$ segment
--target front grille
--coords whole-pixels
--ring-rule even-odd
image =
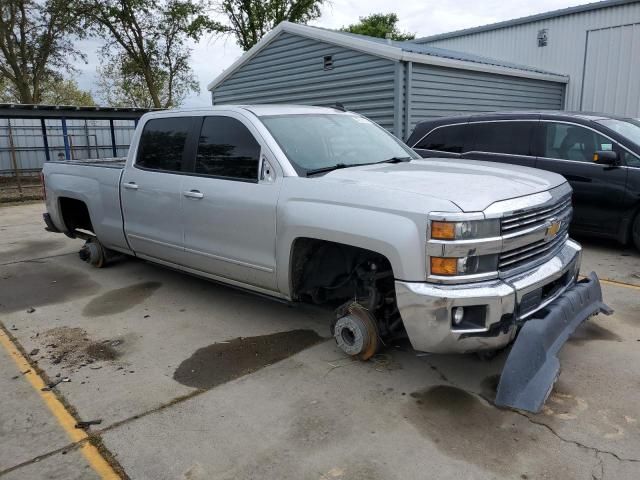
[[[544,224],[549,219],[555,217],[560,217],[571,210],[571,197],[567,196],[562,199],[556,204],[549,206],[534,208],[504,216],[501,221],[501,230],[503,235],[512,235]]]
[[[556,254],[561,250],[568,238],[569,220],[571,216],[571,196],[561,198],[556,204],[532,208],[507,215],[501,219],[501,227],[502,235],[510,238],[527,235],[537,228],[545,225],[550,220],[556,218],[564,219],[559,232],[551,239],[539,239],[530,243],[501,253],[498,262],[498,268],[500,272],[511,272],[521,267],[542,262]]]
[[[552,256],[560,250],[568,238],[567,228],[565,228],[552,240],[548,242],[541,240],[523,247],[501,253],[499,260],[498,269],[501,271],[511,270],[538,260]]]

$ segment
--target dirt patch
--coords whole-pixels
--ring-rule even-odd
[[[124,339],[113,339],[96,341],[89,338],[86,331],[82,328],[56,327],[45,332],[40,338],[43,346],[41,350],[53,364],[59,364],[64,367],[73,367],[82,366],[101,361],[117,360],[122,354],[121,347],[124,343]]]
[[[50,304],[62,303],[68,300],[90,295],[98,291],[99,285],[91,279],[89,275],[81,271],[67,268],[60,264],[46,260],[35,261],[3,266],[0,275],[0,314]]]
[[[201,389],[208,389],[253,372],[291,356],[324,340],[313,330],[293,330],[268,335],[252,337],[241,337],[225,342],[217,343],[197,350],[192,356],[181,363],[174,373],[173,379],[184,385]]]
[[[599,340],[602,341],[614,341],[621,342],[622,338],[613,332],[603,327],[592,321],[587,321],[578,328],[569,340],[573,344],[581,345],[589,341]]]
[[[406,417],[424,436],[428,437],[434,442],[438,449],[447,455],[476,465],[486,470],[517,479],[522,472],[531,475],[530,471],[516,471],[517,457],[524,459],[533,458],[533,451],[541,448],[537,435],[533,433],[526,422],[514,413],[498,409],[481,401],[477,396],[455,387],[444,385],[439,385],[412,393]],[[557,472],[557,476],[553,474],[548,478],[569,478]],[[546,465],[540,467],[548,472],[550,468]],[[495,379],[491,378],[486,384],[493,383]]]
[[[111,290],[92,299],[83,309],[83,315],[90,317],[94,317],[114,314],[124,312],[141,303],[152,295],[158,289],[163,285],[159,282],[144,282],[117,289]]]

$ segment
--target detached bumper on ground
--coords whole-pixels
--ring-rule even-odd
[[[548,397],[560,371],[560,365],[557,355],[559,351],[580,324],[593,315],[600,313],[610,314],[614,312],[603,303],[601,288],[596,274],[592,272],[589,277],[579,282],[555,300],[523,325],[509,354],[501,376],[495,403],[499,406],[505,406],[535,412],[539,411]]]

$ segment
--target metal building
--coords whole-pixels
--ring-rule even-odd
[[[640,0],[606,0],[503,22],[418,39],[414,41],[421,45],[452,49],[469,53],[488,56],[506,61],[517,61],[543,69],[566,74],[570,78],[567,87],[565,109],[570,110],[595,111],[634,117],[640,117]]]
[[[539,68],[408,42],[393,41],[282,22],[209,85],[213,104],[292,103],[330,106],[338,102],[349,109],[363,114],[385,127],[401,138],[406,138],[417,121],[438,116],[509,109],[560,109],[564,103],[564,91],[568,78]]]
[[[141,108],[89,107],[13,104],[0,104],[0,175],[14,175],[18,172],[38,172],[42,167],[43,163],[50,160],[117,157],[126,155],[137,119],[150,110]]]

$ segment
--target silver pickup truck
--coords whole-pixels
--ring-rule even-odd
[[[116,253],[130,255],[241,288],[294,302],[310,302],[332,307],[331,331],[342,351],[367,360],[383,343],[407,336],[415,350],[437,353],[491,352],[507,346],[521,331],[504,371],[497,402],[534,409],[543,403],[560,368],[554,355],[581,321],[605,309],[596,275],[578,282],[582,248],[567,235],[571,214],[571,189],[563,177],[544,171],[510,165],[446,159],[422,159],[399,140],[368,119],[339,108],[263,105],[219,107],[149,113],[141,117],[126,160],[51,162],[44,165],[47,229],[87,240],[80,257],[97,266],[104,266]]]

